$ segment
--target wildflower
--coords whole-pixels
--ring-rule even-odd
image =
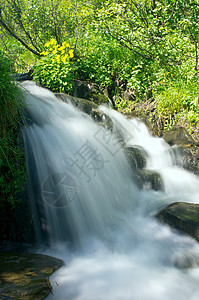
[[[56,60],[57,58],[57,63],[60,63],[60,55],[57,55]]]
[[[66,55],[62,57],[62,62],[64,62],[64,64],[69,56],[67,53]]]
[[[81,59],[77,59],[77,62],[81,61],[79,60]]]
[[[63,45],[57,49],[60,51],[63,51],[65,48]]]
[[[57,44],[56,40],[54,38],[52,39],[44,45],[44,46],[48,48],[50,46],[56,46]]]
[[[54,56],[57,52],[55,48],[52,52],[53,55],[54,53]]]
[[[66,48],[70,46],[67,42],[63,42],[62,45],[62,46]]]
[[[44,46],[48,48],[50,46],[50,42],[47,43],[46,42]]]
[[[50,45],[56,45],[57,43],[55,39],[54,38],[50,40]]]
[[[74,56],[73,50],[71,48],[68,53],[69,53],[70,58],[73,58]]]
[[[48,51],[44,51],[39,54],[46,56],[47,54],[48,56]]]

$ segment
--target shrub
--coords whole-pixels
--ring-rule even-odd
[[[35,81],[52,90],[56,92],[67,92],[65,93],[71,92],[73,85],[72,86],[73,81],[74,67],[74,59],[73,61],[74,55],[73,50],[67,42],[63,42],[62,45],[57,44],[56,39],[51,39],[51,41],[45,44],[46,50],[41,53],[43,56],[37,63],[34,68],[34,75],[33,77]]]

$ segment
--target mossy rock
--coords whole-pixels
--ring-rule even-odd
[[[76,107],[80,110],[90,115],[90,114],[93,109],[97,109],[97,105],[93,103],[92,102],[85,99],[78,98],[62,93],[55,93],[55,96],[62,101],[66,103],[70,103],[71,104],[75,107]]]
[[[48,296],[49,293],[53,293],[51,285],[49,280],[49,276],[56,270],[64,264],[61,260],[45,255],[25,253],[21,254],[17,252],[0,252],[0,299],[13,299],[36,300],[43,299]]]
[[[89,100],[93,102],[98,105],[107,104],[111,103],[110,102],[109,99],[106,95],[99,93],[93,93],[93,91],[90,95]]]
[[[137,169],[143,169],[146,165],[146,159],[147,155],[143,148],[134,146],[128,146],[124,148],[124,152],[127,159],[130,165],[134,170]]]
[[[199,241],[199,205],[197,204],[193,204],[181,202],[178,203],[176,202],[163,209],[157,214],[157,218],[164,223],[165,223],[176,229],[180,230],[180,231],[189,235]]]
[[[161,176],[158,172],[151,170],[144,169],[140,170],[136,170],[135,174],[135,178],[137,183],[139,187],[144,189],[151,190],[151,189],[156,191],[165,189],[164,188],[163,181]]]

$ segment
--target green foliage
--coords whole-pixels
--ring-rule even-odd
[[[166,85],[163,90],[155,95],[157,113],[161,114],[166,120],[167,118],[167,123],[171,125],[171,123],[176,121],[179,119],[183,119],[193,125],[199,125],[199,95],[198,91],[199,81],[198,74],[194,71],[189,70],[186,74],[182,74],[184,70],[179,70],[175,76],[178,78],[174,79],[172,78]],[[181,73],[181,76],[178,74]]]
[[[129,111],[133,104],[121,98],[121,94],[128,88],[138,101],[155,99],[157,106],[155,111],[162,114],[169,122],[173,122],[178,114],[184,114],[189,122],[197,124],[198,102],[197,88],[198,56],[199,28],[198,22],[199,8],[198,0],[179,1],[173,0],[152,0],[114,1],[106,0],[77,1],[65,0],[56,1],[52,0],[0,0],[0,29],[2,38],[0,44],[0,48],[4,48],[10,56],[15,55],[17,62],[22,58],[29,65],[34,64],[36,54],[40,58],[35,67],[34,80],[55,91],[71,93],[73,78],[88,81],[107,87],[110,99],[118,99],[115,106],[120,110],[125,109]],[[64,45],[64,41],[68,41],[72,48],[58,49]],[[47,41],[54,39],[55,43],[51,45]],[[32,56],[27,55],[27,50],[33,52]],[[74,57],[70,57],[69,50],[73,51]],[[194,67],[196,72],[194,76]]]
[[[6,58],[1,51],[0,60],[0,109],[1,113],[0,118],[0,190],[1,208],[6,203],[10,203],[11,206],[13,206],[17,198],[17,194],[23,189],[23,185],[25,177],[23,153],[22,149],[17,144],[18,133],[19,129],[19,120],[20,122],[19,112],[22,108],[22,103],[19,102],[20,97],[20,93],[15,83],[11,82],[11,67],[9,62],[7,58]]]
[[[64,92],[71,92],[72,88],[72,84],[74,75],[74,68],[75,64],[73,59],[74,57],[74,51],[70,47],[67,42],[63,42],[62,45],[57,44],[56,39],[51,39],[51,41],[45,44],[46,50],[41,53],[44,57],[35,65],[34,72],[34,80],[45,86],[49,88],[53,91]]]
[[[87,80],[98,84],[103,86],[112,87],[114,83],[118,82],[125,82],[130,76],[130,72],[132,67],[133,61],[130,51],[127,49],[121,48],[117,42],[113,40],[109,37],[105,35],[98,35],[98,38],[96,40],[96,31],[90,31],[89,46],[82,42],[80,46],[84,50],[79,53],[80,57],[80,62],[77,69],[75,74],[78,79]]]
[[[131,101],[126,101],[128,100],[118,98],[117,100],[116,98],[115,105],[116,109],[121,112],[124,113],[130,113],[131,111],[131,107],[133,104],[133,102]]]

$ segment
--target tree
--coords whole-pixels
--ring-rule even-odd
[[[71,1],[57,0],[38,0],[40,1],[32,0],[0,0],[0,23],[1,31],[5,32],[21,43],[24,47],[35,55],[40,57],[40,54],[44,48],[44,44],[52,38],[56,39],[57,43],[62,43],[63,39],[68,35],[75,34],[73,33],[74,25],[74,17],[70,15],[73,8]]]

